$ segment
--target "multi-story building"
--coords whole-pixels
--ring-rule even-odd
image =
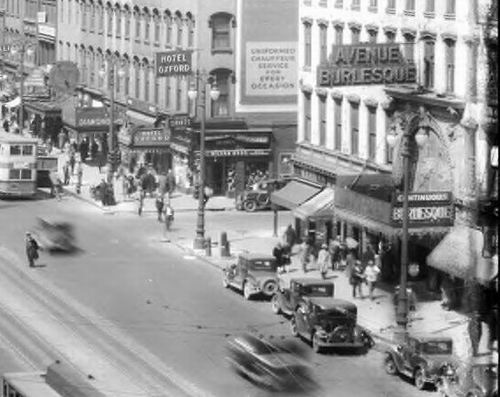
[[[482,267],[491,267],[491,261],[481,256],[482,234],[477,227],[477,195],[486,188],[488,148],[486,114],[486,49],[479,17],[482,7],[490,2],[463,1],[363,0],[301,0],[299,8],[299,85],[297,150],[292,160],[296,174],[322,185],[333,187],[335,192],[330,198],[335,209],[318,221],[313,211],[301,226],[323,232],[327,237],[336,234],[349,235],[361,241],[359,253],[364,253],[367,243],[375,245],[381,241],[391,241],[393,257],[381,268],[386,278],[396,277],[399,271],[398,247],[401,230],[398,193],[402,187],[404,154],[409,149],[410,178],[410,204],[410,262],[417,278],[424,278],[429,289],[438,290],[440,281],[451,276],[458,280],[455,289]],[[396,47],[394,64],[380,48]],[[449,253],[458,251],[451,245],[461,241],[460,260],[453,260]],[[404,144],[404,132],[409,140],[408,146]]]

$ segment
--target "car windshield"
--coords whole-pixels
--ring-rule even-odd
[[[427,354],[435,355],[444,354],[451,354],[452,352],[452,345],[451,341],[427,341],[429,342],[425,342],[422,346],[422,351]]]
[[[252,260],[250,263],[250,268],[257,270],[274,270],[274,261],[270,260]]]
[[[333,286],[331,285],[306,285],[308,286],[303,286],[301,289],[301,293],[308,296],[315,297],[329,297],[333,296]]]

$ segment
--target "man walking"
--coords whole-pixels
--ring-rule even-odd
[[[318,251],[317,265],[318,263],[320,273],[323,279],[326,279],[326,276],[328,272],[328,270],[331,266],[331,257],[326,243],[323,243],[319,252]]]
[[[371,300],[375,300],[373,294],[380,270],[376,265],[375,267],[374,261],[370,260],[369,260],[367,264],[367,266],[364,272],[365,279],[368,285],[369,289],[369,296]]]
[[[35,260],[38,259],[39,255],[38,254],[39,246],[35,239],[32,236],[30,232],[26,232],[26,240],[25,238],[26,250],[27,257],[28,259],[29,267],[35,267]]]
[[[156,203],[157,215],[158,221],[161,222],[162,220],[162,216],[164,204],[164,199],[162,194],[160,193],[157,194],[155,205]]]

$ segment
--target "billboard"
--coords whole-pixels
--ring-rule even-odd
[[[298,2],[291,2],[287,0],[238,0],[237,19],[237,44],[236,49],[237,71],[236,75],[240,77],[236,84],[236,110],[244,112],[288,111],[296,111],[298,71],[298,56],[297,51],[298,33],[297,29],[298,13]]]

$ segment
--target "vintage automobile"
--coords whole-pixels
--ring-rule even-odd
[[[351,302],[340,299],[334,299],[330,297],[304,297],[295,311],[291,319],[291,330],[293,335],[302,337],[312,344],[313,350],[318,353],[327,348],[348,348],[357,350],[362,349],[365,351],[374,344],[370,335],[357,324],[357,306]]]
[[[76,249],[73,225],[68,221],[56,218],[43,217],[38,217],[34,232],[35,238],[42,249],[49,251],[60,251],[71,252]]]
[[[272,311],[276,314],[284,314],[290,316],[297,310],[304,297],[328,297],[333,298],[334,294],[334,286],[333,282],[324,280],[317,278],[293,278],[289,279],[284,275],[279,277],[278,287],[277,291],[273,296],[271,300],[271,305]]]
[[[243,253],[238,256],[237,262],[223,269],[223,285],[225,288],[232,287],[243,292],[245,299],[250,300],[254,295],[262,294],[268,297],[273,296],[277,289],[276,270],[276,261],[274,257],[268,254],[248,253]]]
[[[452,339],[447,337],[423,336],[418,337],[412,336],[408,336],[406,343],[398,345],[387,350],[384,362],[385,371],[390,375],[401,374],[413,379],[416,387],[421,390],[428,385],[436,386],[443,369],[450,365],[455,368],[455,361],[452,355],[453,346]]]
[[[270,196],[273,191],[280,189],[286,185],[289,179],[267,179],[258,183],[250,190],[245,191],[238,209],[242,209],[248,212],[253,212],[257,210],[267,209],[271,208]]]
[[[279,345],[249,334],[244,334],[233,338],[228,341],[227,347],[228,353],[226,357],[233,369],[239,374],[247,378],[254,383],[260,386],[279,391],[284,391],[299,390],[303,391],[315,388],[316,384],[313,379],[309,364],[303,358]]]

